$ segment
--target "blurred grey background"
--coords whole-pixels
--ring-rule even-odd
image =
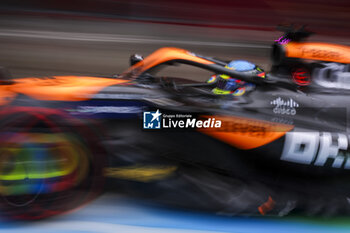
[[[313,40],[335,42],[349,45],[350,25],[350,2],[345,0],[332,2],[319,0],[293,1],[263,0],[234,1],[222,0],[214,1],[182,0],[176,1],[142,0],[50,0],[46,1],[32,0],[2,0],[0,6],[0,65],[8,67],[15,77],[58,75],[76,75],[109,76],[123,72],[128,66],[128,58],[132,53],[148,54],[160,47],[170,46],[184,48],[203,55],[227,59],[246,59],[259,64],[268,71],[269,65],[270,44],[282,34],[274,29],[278,24],[285,23],[307,24],[309,29],[317,33]],[[182,76],[189,78],[205,80],[209,73],[187,67],[173,67],[162,74]]]

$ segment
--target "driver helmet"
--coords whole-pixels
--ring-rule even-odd
[[[222,95],[228,95],[239,96],[243,95],[247,91],[252,89],[256,86],[254,84],[245,82],[241,80],[232,77],[226,74],[216,74],[211,76],[207,83],[215,83],[216,87],[211,91],[215,94]],[[265,79],[265,72],[261,68],[254,64],[250,62],[243,60],[235,60],[228,63],[225,68],[234,70],[240,72],[244,73],[258,76]]]

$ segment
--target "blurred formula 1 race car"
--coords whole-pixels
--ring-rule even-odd
[[[123,73],[112,78],[64,76],[25,78],[13,79],[3,71],[0,89],[0,176],[1,212],[6,217],[26,219],[38,219],[62,213],[88,202],[103,190],[116,191],[182,207],[213,211],[226,214],[239,214],[244,215],[267,214],[283,216],[294,210],[304,211],[308,214],[324,214],[347,213],[349,209],[348,197],[350,193],[350,158],[347,108],[350,104],[350,47],[322,43],[302,42],[309,33],[302,29],[298,30],[287,28],[284,35],[273,46],[273,65],[271,73],[267,74],[259,67],[247,61],[225,61],[203,56],[179,48],[161,48],[144,59],[138,55],[131,56],[131,67]],[[163,66],[170,66],[176,64],[187,64],[211,71],[214,75],[206,82],[197,82],[187,79],[157,76],[156,72]]]

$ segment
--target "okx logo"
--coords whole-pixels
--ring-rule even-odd
[[[160,129],[161,127],[161,114],[158,109],[156,112],[144,112],[143,115],[143,128],[146,129]]]

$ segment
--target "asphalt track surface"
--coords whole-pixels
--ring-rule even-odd
[[[3,16],[0,20],[0,65],[9,68],[14,77],[24,77],[56,75],[75,75],[108,76],[121,72],[127,68],[129,55],[135,53],[148,54],[160,47],[181,47],[203,55],[222,58],[226,60],[237,59],[246,59],[259,64],[268,71],[269,65],[270,42],[280,36],[279,32],[265,32],[193,27],[183,26],[126,22],[120,21],[80,21],[46,18]],[[0,220],[0,232],[144,232],[230,232],[241,233],[264,232],[268,233],[279,232],[350,232],[349,218],[334,218],[330,219],[298,217],[278,218],[256,218],[220,216],[208,213],[200,213],[166,208],[152,205],[138,201],[111,195],[105,195],[86,206],[72,213],[33,223],[13,223]],[[210,73],[188,67],[171,67],[163,73],[169,76],[178,76],[204,81],[209,77]],[[350,42],[339,38],[335,40],[348,44]],[[320,41],[329,39],[320,37]]]
[[[167,208],[136,200],[108,194],[103,196],[86,206],[76,211],[69,214],[54,217],[47,220],[25,223],[0,221],[0,232],[13,233],[18,233],[22,232],[31,233],[43,233],[50,232],[54,233],[69,232],[84,232],[133,233],[159,233],[163,232],[174,233],[217,233],[221,232],[244,233],[288,233],[292,232],[305,233],[326,233],[330,232],[345,233],[349,232],[350,224],[347,218],[327,219],[316,219],[296,217],[279,218],[263,217],[242,217],[220,216],[207,213],[196,212]]]

